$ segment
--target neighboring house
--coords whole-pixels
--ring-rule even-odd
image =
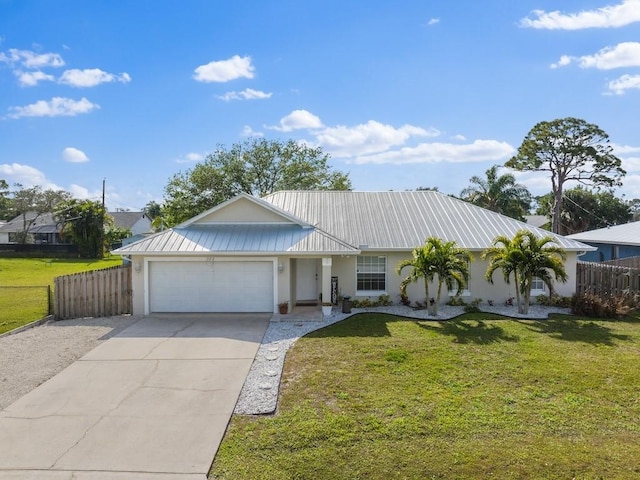
[[[525,222],[530,225],[535,227],[544,229],[548,231],[551,224],[551,220],[545,215],[525,215]]]
[[[586,253],[580,260],[586,261],[599,262],[635,256],[640,256],[640,221],[577,233],[566,237],[596,247],[597,250]]]
[[[133,212],[126,211],[122,212],[109,212],[109,214],[114,220],[114,225],[118,227],[129,229],[132,236],[141,235],[152,231],[152,223],[148,216],[143,212]]]
[[[46,213],[39,216],[29,228],[29,233],[33,235],[34,243],[39,244],[68,244],[68,241],[64,241],[60,235],[60,225],[56,223],[52,213]],[[129,229],[133,235],[148,233],[151,231],[151,221],[144,212],[112,212],[108,213],[114,218],[114,225],[118,227]],[[19,215],[4,225],[0,226],[0,244],[6,244],[17,243],[16,238],[16,234],[23,231],[24,225],[22,215]],[[29,221],[37,215],[34,211],[26,214]]]
[[[26,217],[28,223],[37,216],[37,217],[27,230],[33,237],[34,244],[65,244],[70,242],[64,242],[59,234],[60,228],[53,218],[53,214],[47,213],[39,215],[35,212],[27,212]],[[24,223],[23,216],[19,215],[0,227],[0,244],[9,244],[18,243],[16,235],[24,231]]]
[[[317,303],[320,298],[328,300],[337,292],[357,298],[389,295],[393,301],[398,301],[401,280],[409,271],[400,276],[395,271],[397,263],[409,257],[414,247],[422,245],[429,236],[455,241],[472,252],[475,260],[470,266],[471,278],[464,295],[469,299],[478,298],[502,302],[515,294],[513,286],[504,284],[501,272],[496,272],[493,285],[484,280],[487,263],[479,257],[498,235],[512,236],[523,227],[543,237],[551,233],[434,191],[389,192],[287,191],[278,192],[261,199],[242,194],[207,211],[173,228],[117,249],[113,253],[129,257],[133,265],[133,310],[135,314],[148,314],[156,312],[277,312],[278,303],[285,302],[290,306]],[[557,285],[557,293],[569,296],[575,291],[577,255],[593,247],[555,235],[558,244],[568,252],[566,268],[569,279],[567,283]],[[408,290],[411,301],[424,301],[424,285],[418,282]]]

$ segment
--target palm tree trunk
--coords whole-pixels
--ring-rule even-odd
[[[425,277],[424,282],[425,280],[425,287],[426,301],[427,311],[430,315],[431,312],[430,311],[431,308],[429,298],[429,280]]]
[[[437,294],[433,307],[432,312],[433,310],[433,316],[437,316],[438,312],[438,307],[440,302],[441,294],[442,280],[439,279]]]
[[[514,271],[514,279],[516,295],[516,301],[519,313],[522,313],[521,297],[520,290],[520,282],[519,280],[517,271]]]

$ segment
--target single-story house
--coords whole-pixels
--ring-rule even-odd
[[[71,242],[64,241],[60,234],[60,226],[54,218],[52,213],[46,213],[38,215],[36,212],[29,212],[25,215],[28,221],[35,219],[28,231],[33,237],[34,243],[39,244],[67,244]],[[133,235],[148,233],[152,231],[151,221],[144,212],[111,212],[107,213],[114,218],[114,225],[118,227],[129,229]],[[21,214],[0,227],[0,244],[8,244],[17,243],[16,238],[16,234],[23,231],[24,227],[24,222]]]
[[[637,256],[640,256],[640,221],[636,221],[629,223],[577,233],[567,236],[567,238],[582,242],[596,248],[596,250],[588,252],[580,259],[584,261],[599,262]]]
[[[173,228],[153,235],[113,251],[130,259],[133,266],[133,310],[135,314],[170,312],[276,312],[280,303],[287,303],[290,307],[333,301],[340,295],[356,298],[375,298],[388,294],[395,303],[399,300],[400,283],[408,271],[399,276],[395,273],[398,262],[410,257],[414,247],[422,245],[429,236],[456,241],[458,245],[471,251],[475,260],[470,266],[471,279],[463,295],[469,300],[477,298],[502,302],[516,294],[513,285],[506,285],[498,271],[492,285],[484,279],[487,263],[479,257],[498,235],[513,236],[519,229],[527,229],[541,236],[551,235],[548,232],[435,191],[376,192],[328,191],[282,191],[260,198],[241,194]],[[569,277],[568,283],[557,285],[557,293],[570,296],[575,290],[577,256],[593,247],[555,235],[558,244],[567,251],[566,269]],[[424,301],[424,285],[414,283],[407,292],[411,301]],[[544,293],[541,285],[536,293]]]
[[[33,237],[34,244],[60,244],[69,243],[62,240],[59,231],[60,229],[53,218],[53,213],[46,213],[38,215],[36,212],[27,212],[26,217],[27,223],[34,220],[28,230]],[[24,230],[24,220],[21,214],[0,227],[0,244],[10,244],[17,243],[16,235]]]

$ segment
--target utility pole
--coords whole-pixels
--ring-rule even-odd
[[[103,178],[102,187],[102,212],[101,227],[100,250],[100,258],[104,258],[104,245],[105,233],[104,229],[105,219],[105,192],[106,178]]]

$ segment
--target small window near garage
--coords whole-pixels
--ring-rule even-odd
[[[357,284],[356,289],[358,295],[363,295],[384,294],[386,291],[386,257],[382,256],[357,256]]]
[[[545,285],[543,281],[538,277],[533,277],[532,282],[531,295],[534,296],[540,295],[545,293]]]

